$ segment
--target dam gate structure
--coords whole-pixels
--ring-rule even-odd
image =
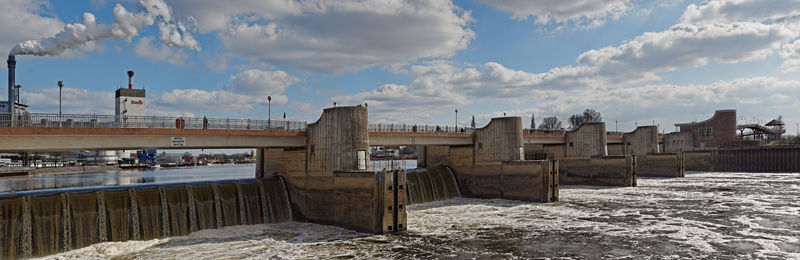
[[[227,226],[278,223],[292,220],[288,195],[282,178],[270,178],[177,184],[100,188],[89,188],[66,191],[35,191],[0,196],[0,258],[9,259],[39,257],[88,246],[96,243],[135,240],[147,240],[172,236],[182,236],[198,230],[222,228]]]

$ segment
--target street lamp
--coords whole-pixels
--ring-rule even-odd
[[[272,128],[271,127],[271,100],[272,100],[271,96],[269,96],[267,97],[268,103],[268,129]]]
[[[62,127],[62,95],[63,81],[58,81],[57,86],[58,84],[59,90],[59,113],[58,117],[59,123],[59,127]]]
[[[458,128],[458,118],[457,113],[458,115],[458,110],[456,107],[455,112],[455,128],[456,132]]]

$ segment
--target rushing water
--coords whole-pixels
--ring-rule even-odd
[[[172,258],[195,259],[331,258],[335,257],[374,258],[529,258],[556,257],[579,258],[614,258],[623,257],[646,258],[800,258],[800,174],[752,173],[690,173],[684,178],[663,179],[641,178],[637,187],[605,188],[582,186],[562,186],[560,203],[531,203],[507,200],[455,199],[408,206],[408,231],[400,234],[374,235],[360,233],[336,227],[296,222],[261,225],[237,226],[195,232],[186,236],[152,240],[102,243],[52,256],[50,258],[108,258],[112,257],[146,259]]]
[[[236,165],[223,165],[188,167],[166,168],[153,168],[145,170],[123,170],[108,172],[51,175],[8,177],[0,178],[0,193],[4,193],[20,191],[88,187],[133,185],[140,184],[151,184],[182,183],[200,181],[214,181],[221,180],[254,178],[255,164],[238,164]]]

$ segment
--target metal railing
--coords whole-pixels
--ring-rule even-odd
[[[523,134],[538,134],[559,135],[563,135],[568,131],[565,129],[552,130],[538,129],[530,129],[526,128],[524,129],[523,130]],[[623,132],[611,131],[607,131],[605,135],[616,136],[621,136],[625,133]]]
[[[566,131],[567,130],[561,129],[554,130],[536,129],[529,129],[525,128],[527,129],[523,129],[523,134],[538,134],[557,135],[563,135]]]
[[[443,133],[474,133],[475,128],[465,126],[461,126],[457,127],[452,125],[449,126],[445,125],[422,125],[400,124],[384,124],[381,123],[377,124],[368,124],[368,132],[411,132],[434,133],[440,132]]]
[[[27,113],[18,115],[14,127],[83,128],[151,128],[206,129],[241,130],[268,130],[291,131],[306,131],[307,122],[281,120],[264,120],[217,118],[177,117],[151,116],[125,116],[119,117],[111,115],[64,114],[60,115],[51,113]],[[11,127],[10,113],[0,113],[0,127]]]

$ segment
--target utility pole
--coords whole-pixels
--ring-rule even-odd
[[[57,86],[58,84],[59,90],[59,112],[58,117],[59,123],[59,127],[62,127],[62,95],[63,81],[58,81]]]

